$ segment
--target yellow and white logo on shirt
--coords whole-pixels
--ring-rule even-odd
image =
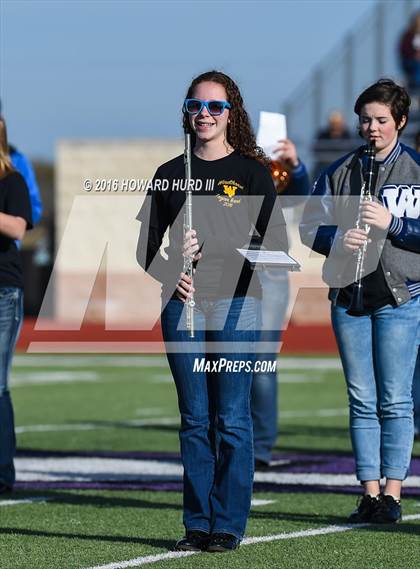
[[[225,207],[232,207],[236,204],[240,204],[242,198],[237,196],[238,191],[243,190],[243,186],[237,182],[233,180],[220,180],[217,185],[217,186],[222,188],[222,193],[216,195],[216,199]]]

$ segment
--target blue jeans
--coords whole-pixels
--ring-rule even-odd
[[[13,287],[0,287],[0,483],[12,487],[15,480],[15,472],[13,460],[15,455],[16,445],[14,426],[14,414],[9,389],[9,377],[12,358],[22,321],[23,313],[23,295],[21,289]]]
[[[350,407],[350,431],[356,463],[356,474],[359,481],[378,480],[383,477],[404,481],[408,473],[413,441],[413,413],[412,386],[414,369],[418,350],[417,341],[420,319],[420,296],[396,308],[389,305],[375,311],[371,315],[358,317],[348,315],[345,308],[338,306],[332,306],[332,321],[339,349],[347,384]]]
[[[230,533],[242,539],[249,513],[252,492],[253,472],[252,424],[250,409],[250,393],[252,378],[252,368],[238,372],[221,369],[216,372],[207,370],[194,370],[194,362],[204,358],[206,362],[221,362],[223,357],[232,363],[239,360],[254,363],[256,334],[260,319],[260,301],[254,297],[197,301],[194,310],[195,339],[190,339],[186,330],[184,304],[178,300],[170,300],[162,312],[161,323],[170,367],[175,381],[181,417],[180,443],[184,472],[184,524],[186,529]],[[188,353],[172,349],[177,342],[182,342],[189,346]],[[226,352],[211,351],[216,343],[224,347]],[[235,349],[240,345],[242,350]]]
[[[262,287],[262,325],[258,341],[267,344],[267,349],[258,354],[258,360],[263,361],[277,362],[278,348],[281,336],[281,332],[288,304],[289,293],[288,272],[283,269],[270,269],[258,272],[259,279]],[[254,435],[254,452],[255,458],[268,463],[271,459],[272,451],[276,441],[278,425],[277,382],[277,371],[254,372],[251,394],[251,406]]]
[[[412,394],[413,392],[414,412],[414,429],[416,435],[420,435],[420,345],[419,347],[417,359],[413,380],[413,387]],[[417,340],[420,341],[420,338]]]

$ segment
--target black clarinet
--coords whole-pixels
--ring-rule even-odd
[[[364,268],[367,249],[367,239],[357,252],[357,260],[355,278],[353,286],[351,303],[346,313],[353,316],[360,316],[364,314],[364,303],[363,284],[362,280],[364,275]],[[357,229],[362,229],[368,233],[370,230],[370,225],[362,222],[360,208],[363,203],[367,201],[372,201],[372,187],[373,173],[375,158],[375,141],[371,141],[365,150],[367,157],[367,166],[364,175],[363,183],[361,189],[359,205],[359,211],[356,226]]]

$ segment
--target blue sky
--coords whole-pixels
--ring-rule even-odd
[[[279,111],[281,103],[306,76],[311,69],[352,29],[362,24],[374,4],[374,0],[342,0],[248,1],[149,1],[133,0],[37,1],[1,0],[0,91],[11,140],[33,157],[52,159],[56,140],[64,138],[174,138],[181,135],[179,110],[188,84],[193,76],[210,68],[218,68],[232,75],[241,87],[248,111],[255,123],[259,110]]]

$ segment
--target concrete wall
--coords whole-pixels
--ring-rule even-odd
[[[143,202],[145,193],[138,191],[122,191],[124,180],[133,181],[152,178],[158,166],[183,152],[183,141],[154,140],[122,141],[62,141],[58,144],[56,158],[56,239],[57,249],[53,275],[46,294],[54,298],[55,316],[59,328],[78,329],[83,320],[102,322],[106,319],[108,327],[148,327],[151,320],[159,318],[160,285],[142,272],[136,261],[136,249],[140,225],[136,216]],[[87,192],[87,179],[93,188]]]

